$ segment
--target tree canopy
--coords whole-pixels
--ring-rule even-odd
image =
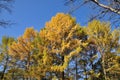
[[[55,15],[57,16],[53,16],[50,21],[46,22],[45,27],[40,30],[41,31],[36,31],[33,27],[29,28],[26,28],[25,32],[20,36],[16,39],[5,37],[3,37],[3,40],[0,49],[0,63],[3,67],[3,71],[1,72],[0,73],[1,80],[58,80],[77,80],[81,79],[86,80],[116,80],[120,79],[120,30],[115,29],[113,30],[112,31],[110,23],[106,22],[101,22],[97,20],[92,20],[94,21],[87,23],[89,24],[85,27],[79,25],[81,24],[77,24],[75,18],[71,17],[69,14],[59,13]]]

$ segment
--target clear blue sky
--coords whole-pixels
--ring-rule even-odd
[[[15,37],[16,38],[24,33],[24,30],[28,27],[33,27],[37,30],[39,31],[40,29],[44,27],[45,22],[49,21],[50,20],[52,16],[56,15],[56,13],[61,12],[66,12],[70,9],[68,7],[64,6],[64,4],[65,0],[15,0],[14,4],[13,2],[12,14],[10,14],[5,11],[3,12],[1,16],[5,19],[7,20],[11,20],[12,22],[17,23],[13,25],[8,28],[1,28],[0,26],[0,41],[2,37],[2,36],[6,35],[7,36]],[[88,18],[87,14],[88,15],[90,11],[87,7],[81,7],[81,8],[72,14],[72,16],[76,17],[78,22],[79,23],[83,25],[85,24],[86,19],[88,19]]]

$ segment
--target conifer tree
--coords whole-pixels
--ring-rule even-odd
[[[108,70],[111,66],[112,68],[112,64],[109,68],[108,65],[109,63],[106,61],[110,58],[108,57],[110,53],[110,55],[116,55],[117,57],[116,53],[117,48],[120,46],[119,41],[120,32],[119,30],[115,30],[111,31],[109,23],[102,22],[102,23],[99,21],[95,20],[91,22],[88,24],[87,30],[86,28],[88,35],[88,41],[91,41],[95,43],[96,45],[96,47],[101,56],[101,60],[102,68],[104,76],[104,78],[105,80],[109,80],[110,78],[108,77],[108,73],[109,73],[111,72],[107,72],[107,68]],[[113,53],[112,54],[113,49],[115,52]],[[115,56],[111,57],[114,58],[114,57]],[[109,58],[106,58],[107,57]]]
[[[85,42],[84,45],[83,45],[81,41],[83,41],[78,38],[76,31],[77,33],[77,31],[80,27],[76,22],[74,18],[73,18],[69,15],[67,14],[59,13],[50,20],[52,21],[47,22],[45,28],[40,32],[40,36],[41,35],[44,40],[45,38],[46,44],[47,42],[46,48],[47,46],[47,54],[51,54],[49,55],[53,57],[53,59],[54,59],[52,64],[51,71],[55,72],[59,72],[61,73],[57,75],[61,75],[60,74],[62,75],[57,77],[60,78],[63,80],[65,79],[65,73],[64,71],[67,67],[69,63],[69,61],[71,57],[76,55],[82,50],[81,46],[83,46],[87,45]]]
[[[33,75],[30,74],[30,69],[31,71],[30,67],[32,64],[32,60],[33,48],[34,48],[32,44],[37,33],[33,28],[27,28],[22,36],[18,37],[17,41],[13,42],[14,43],[10,46],[9,53],[12,57],[13,58],[17,60],[17,62],[16,62],[18,65],[19,69],[23,69],[23,71],[25,74],[24,75],[26,79],[31,79],[29,78]]]
[[[0,80],[4,80],[5,79],[5,75],[6,73],[5,72],[8,71],[8,68],[9,68],[9,63],[10,63],[10,57],[8,53],[8,49],[9,49],[9,47],[14,40],[14,38],[11,37],[6,37],[6,36],[4,36],[2,37],[2,43],[0,44],[0,58],[2,59],[0,60],[0,65],[2,65],[3,68],[1,74],[0,74]],[[7,77],[7,76],[6,77]],[[6,78],[7,79],[7,78]]]

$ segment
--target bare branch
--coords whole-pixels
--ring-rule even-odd
[[[6,10],[7,12],[11,13],[12,12],[11,9],[11,5],[12,7],[11,2],[15,1],[13,0],[0,0],[0,11]],[[6,26],[13,24],[9,22],[11,21],[7,21],[3,19],[0,19],[0,27],[5,27],[3,28],[8,27]]]
[[[97,0],[90,0],[99,6],[109,10],[120,15],[120,10],[118,9],[113,8],[109,6],[102,4]]]
[[[11,13],[11,10],[9,6],[5,4],[0,4],[0,9],[3,9]]]
[[[6,28],[8,25],[10,26],[16,23],[11,23],[11,21],[1,20],[0,21],[0,27]]]
[[[109,20],[111,22],[112,26],[118,25],[116,26],[120,27],[120,23],[119,25],[120,21],[120,0],[77,0],[72,0],[72,3],[71,0],[66,0],[69,2],[66,2],[70,4],[65,6],[68,6],[74,4],[70,9],[70,11],[69,9],[70,13],[72,13],[78,9],[79,8],[81,8],[81,4],[85,6],[87,6],[87,8],[93,8],[91,10],[95,12],[91,12],[88,16],[90,16],[90,19],[85,22],[90,21],[94,19],[106,20],[104,21]],[[87,5],[86,3],[84,4],[85,1],[86,2],[87,1]]]
[[[81,7],[82,6],[86,4],[87,2],[88,4],[88,1],[84,1],[83,3],[77,6],[76,6],[69,11],[68,13],[70,14]]]

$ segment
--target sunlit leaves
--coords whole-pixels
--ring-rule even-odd
[[[30,55],[33,48],[33,44],[32,44],[34,39],[36,35],[36,30],[35,32],[33,28],[28,28],[28,30],[27,28],[25,32],[22,37],[21,35],[17,40],[18,41],[14,42],[13,43],[10,47],[9,53],[14,56],[18,57],[22,60],[28,57],[29,53]]]
[[[101,78],[98,80],[104,80],[102,79],[106,76],[106,78],[112,79],[111,76],[113,77],[113,74],[119,75],[120,68],[120,57],[118,56],[120,51],[120,31],[118,30],[111,30],[110,25],[109,23],[105,22],[101,22],[97,20],[95,20],[91,22],[89,22],[87,27],[82,27],[78,24],[76,22],[75,18],[72,18],[69,14],[59,13],[57,15],[53,17],[50,21],[46,23],[45,27],[38,32],[36,31],[32,28],[26,28],[24,34],[19,37],[18,37],[15,42],[14,39],[6,39],[6,37],[3,37],[3,39],[2,43],[4,43],[4,45],[0,46],[6,50],[1,50],[4,52],[9,49],[9,54],[11,58],[12,62],[13,65],[10,65],[14,68],[12,68],[7,72],[11,74],[12,76],[12,71],[17,75],[22,76],[22,79],[39,79],[37,80],[44,79],[64,79],[69,79],[73,76],[72,73],[74,73],[75,75],[75,69],[76,71],[76,75],[80,78],[81,74],[77,72],[79,72],[80,68],[82,70],[82,76],[89,76],[85,78],[88,79],[95,79]],[[1,52],[0,57],[2,60],[4,57],[3,53],[2,54]],[[77,67],[70,66],[71,64],[75,64],[76,66]],[[71,73],[68,73],[67,70],[71,72]],[[77,61],[74,63],[71,62]],[[106,75],[105,74],[104,72],[106,72]],[[73,80],[75,79],[74,77]]]
[[[111,30],[109,23],[102,22],[95,20],[93,21],[88,24],[88,26],[86,30],[88,31],[86,31],[88,35],[88,40],[89,42],[93,42],[96,46],[98,50],[101,54],[102,66],[103,72],[105,79],[111,79],[110,76],[110,74],[109,73],[113,71],[115,70],[110,70],[115,64],[118,65],[120,63],[114,63],[114,61],[109,61],[109,59],[116,60],[115,56],[116,58],[117,56],[117,49],[118,49],[120,45],[119,46],[120,35],[120,31],[118,30]],[[117,68],[119,71],[119,67],[117,66],[116,66],[116,70]],[[115,69],[115,66],[114,67]]]

